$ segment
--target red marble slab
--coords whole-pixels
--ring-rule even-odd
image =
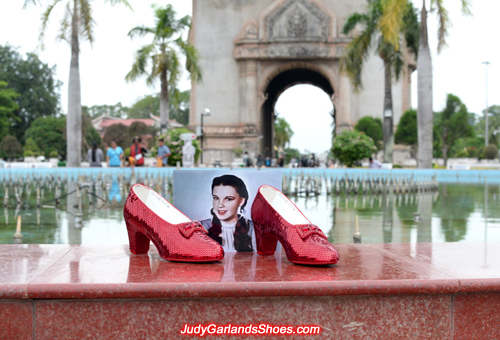
[[[10,299],[8,300],[0,300],[0,339],[21,340],[33,338],[33,308],[32,301],[24,300],[14,300]]]
[[[296,265],[289,262],[284,255],[268,256],[246,253],[237,253],[227,254],[223,260],[215,263],[199,264],[170,262],[162,260],[153,246],[148,255],[131,255],[126,246],[75,246],[63,257],[38,277],[30,284],[28,296],[35,299],[64,298],[156,298],[203,297],[326,295],[395,294],[431,294],[452,293],[458,291],[458,284],[456,279],[440,272],[414,265],[366,245],[352,245],[342,244],[337,246],[342,258],[338,265],[316,267]]]
[[[0,245],[0,299],[12,299],[27,298],[28,285],[31,281],[41,274],[60,259],[63,255],[69,252],[73,246],[69,245],[42,245],[29,244],[24,245]]]
[[[500,259],[500,242],[469,242],[467,243],[428,243],[406,244],[373,244],[369,246],[374,249],[378,249],[382,250],[389,256],[400,258],[401,261],[407,261],[420,266],[426,270],[430,269],[436,271],[449,275],[458,279],[460,292],[491,292],[500,291]]]
[[[261,335],[255,336],[206,336],[212,339],[222,338],[327,339],[452,339],[451,295],[432,295],[381,296],[277,297],[258,298],[250,297],[215,299],[153,299],[137,300],[133,299],[111,300],[35,300],[36,322],[35,339],[51,339],[55,338],[74,339],[92,338],[101,339],[189,339],[194,337],[179,335],[186,324],[190,326],[214,324],[218,326],[235,325],[246,326],[250,325],[293,326],[316,325],[321,327],[320,335],[294,336]]]
[[[453,315],[454,333],[454,340],[477,340],[500,339],[500,293],[459,293],[454,296],[454,311]]]

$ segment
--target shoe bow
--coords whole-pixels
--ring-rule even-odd
[[[196,230],[201,231],[207,234],[208,234],[207,230],[197,221],[193,221],[191,222],[183,223],[178,225],[178,227],[180,231],[184,237],[189,238]]]
[[[303,239],[314,233],[324,238],[327,238],[320,228],[315,225],[311,224],[305,224],[301,225],[295,225],[300,237]]]

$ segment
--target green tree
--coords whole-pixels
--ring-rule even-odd
[[[445,167],[447,165],[447,161],[450,154],[451,147],[456,143],[458,139],[471,136],[473,135],[473,129],[468,120],[468,114],[466,106],[462,103],[460,99],[452,94],[448,94],[447,99],[446,106],[442,112],[437,117],[435,124],[436,129],[439,140],[439,144],[444,162]]]
[[[182,148],[185,142],[180,139],[180,135],[184,133],[193,133],[186,128],[177,128],[169,130],[164,134],[161,135],[157,138],[163,138],[166,144],[171,151],[172,155],[168,157],[168,164],[174,166],[179,162],[183,163],[182,162]],[[196,162],[201,154],[200,142],[197,140],[193,140],[192,143],[195,148],[195,160]]]
[[[46,158],[49,158],[50,152],[56,150],[62,159],[66,158],[66,142],[65,133],[66,119],[63,117],[41,117],[36,119],[26,131],[25,136],[26,141],[32,140],[34,144],[38,147]]]
[[[407,110],[401,117],[395,133],[395,143],[400,144],[407,145],[411,147],[410,154],[412,158],[416,158],[418,143],[417,115],[417,111],[412,109],[413,110]]]
[[[394,147],[393,122],[392,80],[393,76],[398,79],[403,69],[404,61],[402,52],[398,49],[399,39],[393,43],[379,36],[384,33],[380,31],[380,22],[383,17],[384,5],[384,0],[368,0],[367,13],[354,13],[349,16],[343,26],[342,30],[344,34],[348,34],[358,26],[356,25],[363,24],[363,29],[347,46],[344,54],[341,59],[342,66],[346,71],[352,82],[355,89],[361,88],[361,73],[363,66],[365,60],[372,49],[373,41],[377,40],[376,47],[376,52],[383,61],[384,65],[384,87],[383,128],[383,138],[384,162],[392,163],[393,147]],[[416,54],[418,43],[418,21],[416,12],[411,3],[409,1],[402,10],[401,15],[404,19],[404,24],[402,28],[406,45],[409,51]]]
[[[114,105],[94,105],[90,107],[86,106],[82,106],[82,114],[88,114],[92,120],[103,115],[108,115],[111,117],[125,118],[127,116],[128,108],[124,106],[120,102]]]
[[[334,157],[338,159],[343,164],[349,167],[351,167],[358,161],[364,158],[371,157],[372,153],[376,152],[377,150],[372,139],[363,133],[355,130],[352,131],[344,130],[334,138],[332,148],[331,150]]]
[[[294,133],[289,124],[284,118],[278,117],[274,123],[274,143],[276,147],[283,150],[287,148]]]
[[[176,20],[176,12],[170,4],[165,7],[159,7],[153,6],[155,13],[155,25],[152,27],[141,26],[133,28],[129,33],[129,37],[153,35],[152,42],[138,50],[136,54],[135,61],[126,77],[126,81],[132,81],[143,75],[147,75],[147,83],[151,85],[158,79],[160,80],[160,130],[168,129],[169,113],[169,98],[170,90],[176,85],[181,73],[181,64],[177,50],[180,49],[186,58],[186,68],[190,74],[193,80],[201,80],[201,71],[198,64],[198,53],[194,46],[182,37],[183,32],[190,27],[191,21],[190,16],[186,16]]]
[[[132,138],[129,133],[129,128],[122,124],[114,124],[107,128],[103,137],[103,141],[106,145],[110,146],[113,139],[120,146],[124,149],[132,144]]]
[[[61,27],[57,38],[69,42],[71,49],[71,56],[68,89],[68,104],[66,134],[72,137],[72,143],[67,143],[67,165],[71,167],[76,167],[80,166],[81,159],[82,131],[81,127],[82,123],[81,91],[80,84],[79,58],[80,50],[80,38],[86,39],[92,44],[94,40],[94,35],[93,30],[95,23],[93,17],[91,2],[90,0],[53,0],[48,4],[42,16],[42,24],[40,38],[42,39],[47,28],[49,20],[53,10],[57,4],[61,3],[65,4],[63,17],[61,21]],[[121,3],[131,8],[127,0],[108,0],[112,4]],[[36,4],[41,4],[43,0],[25,0],[25,6],[31,3]]]
[[[25,142],[24,149],[23,147],[25,157],[30,156],[40,156],[41,153],[40,149],[36,143],[31,138],[27,138]]]
[[[358,121],[354,128],[356,130],[364,133],[372,139],[374,143],[379,151],[382,147],[383,132],[382,129],[382,121],[378,118],[374,118],[370,116],[365,116]]]
[[[422,0],[422,8],[420,14],[420,26],[418,56],[417,62],[418,78],[418,113],[417,117],[418,129],[418,153],[417,160],[419,168],[432,168],[433,128],[433,95],[432,72],[432,63],[428,40],[427,12],[426,1]],[[396,45],[405,24],[404,13],[411,0],[384,0],[383,5],[383,15],[379,23],[383,38],[389,43]],[[448,12],[444,6],[444,0],[430,0],[431,10],[433,10],[435,5],[439,23],[438,32],[438,54],[446,44],[445,38],[448,34],[448,29],[450,26]],[[469,5],[470,0],[460,0],[462,5],[462,12],[465,14],[470,14]]]
[[[59,89],[62,82],[55,80],[56,66],[50,67],[39,60],[38,56],[32,53],[28,53],[25,58],[11,46],[8,45],[4,46],[0,46],[0,80],[8,82],[8,86],[20,95],[15,99],[18,106],[13,113],[17,118],[10,121],[9,128],[9,133],[15,136],[19,141],[23,141],[25,132],[34,120],[40,117],[51,116],[55,116],[60,113],[59,100]]]
[[[16,117],[14,113],[19,107],[15,101],[15,99],[20,95],[13,90],[14,89],[7,88],[8,83],[4,81],[0,81],[0,139],[3,139],[9,132],[9,128]]]
[[[23,151],[21,145],[15,137],[11,135],[6,135],[1,141],[0,149],[1,157],[5,159],[5,158],[11,160],[15,159],[21,156]]]
[[[131,107],[128,111],[128,118],[140,119],[141,118],[150,118],[150,114],[157,116],[161,115],[159,113],[160,101],[158,95],[146,95],[131,106]]]

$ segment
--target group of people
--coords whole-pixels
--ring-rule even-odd
[[[145,162],[145,155],[149,152],[142,143],[142,139],[139,137],[134,137],[130,149],[130,157],[124,157],[124,150],[113,140],[111,143],[111,147],[108,148],[106,156],[106,162],[109,167],[114,167],[129,166],[133,167],[138,166],[143,166]],[[87,158],[90,167],[102,167],[102,163],[104,159],[104,154],[96,142],[94,142],[92,148],[87,151]],[[158,139],[157,162],[157,166],[161,167],[163,166],[167,166],[168,162],[168,158],[171,154],[171,150],[167,146],[162,138]]]

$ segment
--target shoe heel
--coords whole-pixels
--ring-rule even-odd
[[[271,234],[269,233],[259,233],[257,230],[261,230],[262,229],[258,227],[260,226],[256,226],[256,238],[257,253],[260,255],[274,255],[276,249],[277,243],[278,240]]]
[[[134,254],[147,254],[149,250],[150,245],[150,241],[148,237],[144,234],[136,229],[130,222],[126,222],[127,229],[129,240],[129,245],[130,251]]]

